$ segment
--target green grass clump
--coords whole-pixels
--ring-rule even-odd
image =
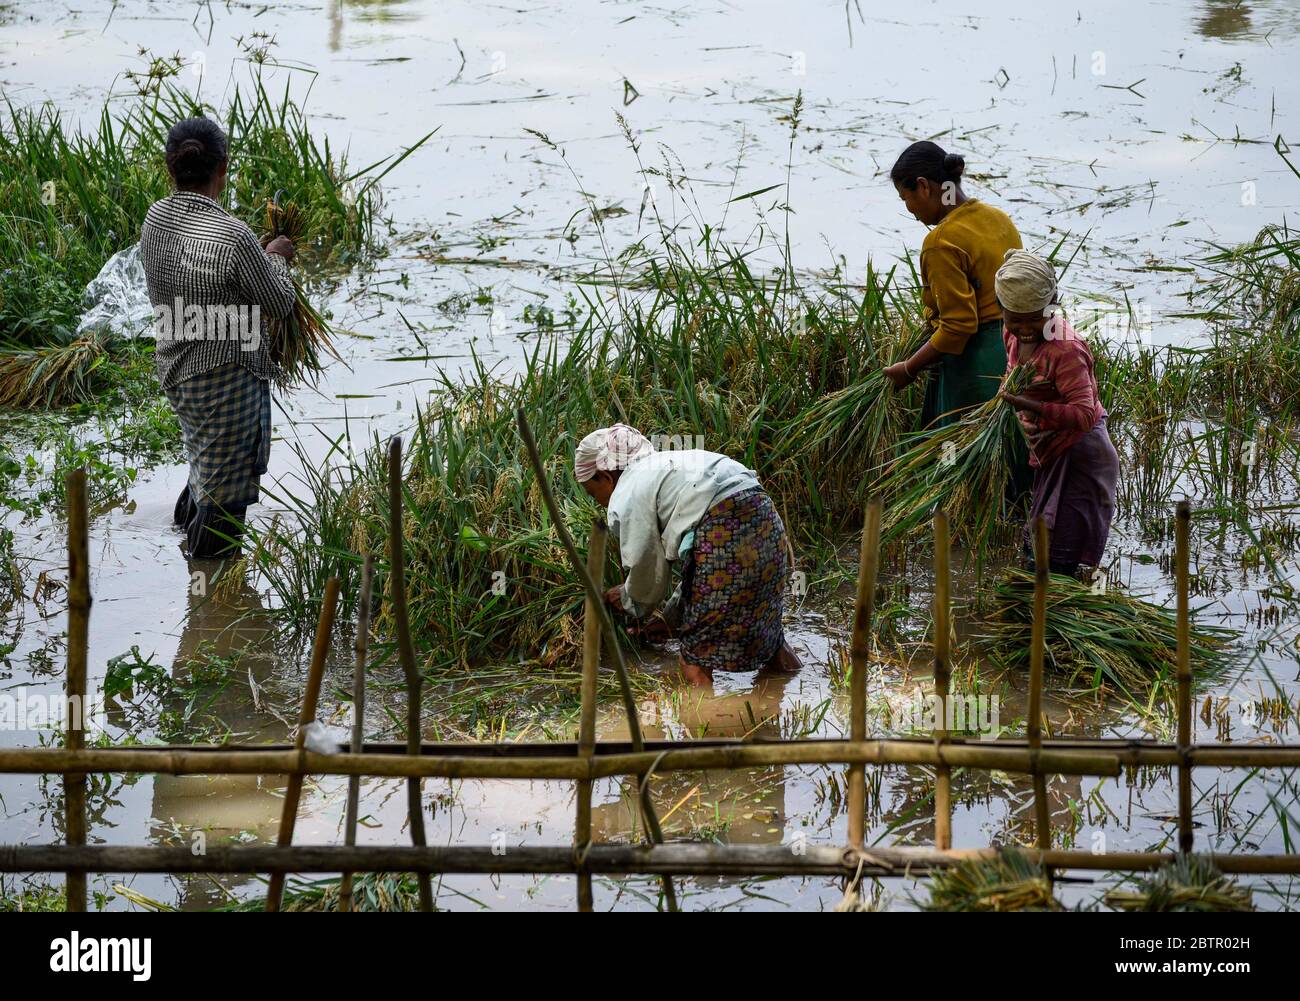
[[[230,138],[231,179],[223,199],[233,214],[258,228],[267,202],[278,192],[301,207],[302,227],[313,239],[300,249],[309,264],[349,264],[377,249],[372,236],[380,204],[377,182],[418,145],[358,172],[349,172],[345,156],[313,136],[305,116],[288,91],[273,98],[255,73],[250,88],[236,91],[224,110],[215,109],[165,79],[138,96],[117,116],[106,105],[92,128],[71,129],[54,106],[16,107],[8,101],[0,113],[0,252],[0,405],[53,406],[65,398],[89,399],[96,386],[91,378],[111,371],[86,367],[84,355],[72,349],[84,288],[112,255],[136,242],[148,207],[172,191],[164,158],[167,129],[177,121],[205,113],[220,122]],[[67,374],[62,383],[26,371],[33,365]]]
[[[1051,883],[1041,865],[1031,859],[1023,852],[1013,848],[1003,848],[992,858],[971,860],[934,872],[929,881],[930,898],[920,906],[929,911],[995,912],[1060,911],[1065,909],[1054,896]]]
[[[1068,686],[1082,685],[1095,689],[1108,684],[1139,703],[1148,704],[1157,690],[1176,678],[1176,615],[1172,609],[1153,604],[1138,597],[1111,590],[1098,590],[1072,577],[1052,574],[1047,591],[1045,668],[1058,674]],[[986,632],[981,642],[999,663],[1018,670],[1028,671],[1033,611],[1034,573],[1011,568],[993,589],[985,615]],[[1194,624],[1191,633],[1191,660],[1193,673],[1213,675],[1228,665],[1227,645],[1236,634],[1232,629]]]
[[[892,290],[889,276],[873,275],[861,290],[812,298],[751,273],[743,255],[720,252],[711,265],[680,261],[642,273],[639,296],[616,317],[594,296],[584,323],[566,342],[539,343],[521,375],[506,380],[480,365],[467,374],[444,375],[424,406],[406,448],[404,473],[410,611],[415,637],[429,665],[458,666],[512,653],[544,661],[574,652],[582,597],[545,510],[515,424],[516,408],[524,408],[548,462],[548,471],[572,532],[585,540],[595,509],[572,478],[572,453],[582,435],[621,420],[676,444],[725,453],[755,469],[794,537],[814,546],[857,521],[876,455],[853,447],[860,422],[875,422],[874,447],[884,451],[914,418],[907,399],[892,394],[847,399],[844,390],[877,377],[880,365],[916,338],[910,297]],[[329,575],[354,571],[357,551],[385,552],[387,506],[383,449],[375,447],[356,459],[341,476],[312,481],[312,499],[293,504],[298,527],[281,525],[250,532],[254,561],[295,620],[308,625]]]
[[[1247,912],[1255,910],[1250,889],[1239,885],[1220,871],[1209,858],[1196,855],[1181,855],[1150,876],[1139,880],[1137,890],[1111,890],[1105,894],[1104,903],[1120,911],[1172,912]]]

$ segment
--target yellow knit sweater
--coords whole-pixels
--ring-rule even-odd
[[[974,199],[969,199],[953,209],[929,232],[922,244],[920,268],[925,319],[933,331],[930,342],[937,350],[949,354],[962,354],[968,339],[981,324],[1000,318],[1001,310],[995,295],[994,276],[1001,264],[1006,250],[1023,247],[1020,235],[1009,217],[1001,210]]]

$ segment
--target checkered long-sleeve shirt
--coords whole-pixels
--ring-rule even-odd
[[[231,362],[241,365],[261,379],[271,379],[275,372],[268,352],[268,320],[288,315],[296,296],[285,258],[265,252],[251,229],[208,197],[190,192],[177,192],[151,205],[142,228],[140,251],[150,299],[155,308],[157,343],[155,358],[160,382],[165,389]],[[251,306],[258,307],[257,327],[235,333],[227,318],[243,307],[243,317],[251,317]]]

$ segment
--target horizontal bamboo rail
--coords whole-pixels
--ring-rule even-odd
[[[329,755],[306,751],[149,751],[136,749],[68,751],[57,747],[0,750],[0,772],[72,773],[242,774],[297,774],[476,779],[519,779],[593,781],[609,777],[709,769],[734,769],[780,765],[863,764],[882,765],[917,765],[988,768],[1027,774],[1037,768],[1051,774],[1117,777],[1123,767],[1117,755],[1087,750],[1042,750],[1037,756],[1028,748],[956,743],[937,746],[931,741],[872,740],[864,741],[793,741],[693,748],[679,744],[673,750],[558,757],[497,758],[422,755],[418,757],[385,754]]]
[[[1024,738],[977,740],[948,739],[939,752],[930,738],[891,738],[854,743],[834,740],[758,741],[717,738],[686,741],[646,741],[642,754],[633,753],[626,742],[597,743],[591,764],[579,760],[577,743],[423,744],[421,755],[405,762],[392,759],[407,755],[406,744],[365,743],[362,754],[325,755],[294,750],[292,745],[243,746],[226,748],[180,745],[95,748],[76,753],[60,748],[0,748],[0,774],[128,773],[189,774],[287,774],[301,770],[312,774],[393,777],[589,779],[635,774],[667,751],[655,772],[712,768],[834,764],[919,765],[944,764],[961,767],[993,767],[1015,772],[1028,772],[1030,751]],[[1046,773],[1115,776],[1121,768],[1176,767],[1183,758],[1176,745],[1109,737],[1093,740],[1043,738],[1040,766]],[[1300,768],[1300,745],[1193,745],[1185,756],[1193,766],[1214,768]],[[987,766],[977,763],[984,750],[992,752]],[[541,762],[537,774],[528,774],[529,762]],[[1097,770],[1078,770],[1083,762]],[[723,752],[740,752],[734,759]]]
[[[975,859],[995,857],[998,848],[942,850],[926,847],[870,847],[862,851],[849,847],[806,845],[796,852],[790,845],[721,845],[688,843],[646,845],[592,844],[580,862],[570,846],[518,846],[502,850],[491,846],[286,846],[209,846],[204,854],[196,855],[187,846],[0,846],[0,872],[54,872],[67,871],[184,873],[307,872],[373,871],[466,874],[596,873],[609,874],[855,876],[861,861],[863,875],[909,877]],[[1054,868],[1099,871],[1155,869],[1177,857],[1171,853],[1099,852],[1024,849],[1026,855]],[[1215,855],[1214,862],[1224,872],[1240,874],[1300,874],[1300,855]]]

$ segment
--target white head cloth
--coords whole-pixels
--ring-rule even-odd
[[[1003,263],[995,274],[995,289],[998,300],[1005,309],[1017,313],[1041,313],[1048,305],[1058,302],[1056,274],[1052,263],[1025,250],[1013,249],[1005,253]]]
[[[575,477],[579,483],[589,480],[599,471],[621,470],[634,460],[655,451],[651,442],[635,428],[622,424],[616,424],[610,427],[597,430],[583,438],[575,452]]]

